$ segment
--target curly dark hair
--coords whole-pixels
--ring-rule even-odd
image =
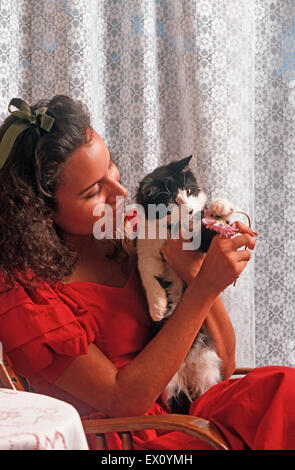
[[[91,126],[89,112],[81,103],[63,95],[57,95],[49,101],[41,101],[31,107],[32,112],[41,106],[47,106],[46,114],[50,115],[55,120],[50,133],[35,126],[31,126],[20,134],[16,140],[5,164],[0,172],[0,269],[5,275],[5,282],[13,286],[15,281],[34,286],[40,281],[52,282],[63,279],[71,274],[79,256],[66,243],[58,227],[53,220],[53,213],[57,208],[55,193],[62,168],[73,152],[86,142],[86,130]],[[12,114],[6,118],[0,129],[0,141],[8,128],[17,118]]]

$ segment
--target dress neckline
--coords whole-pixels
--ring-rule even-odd
[[[74,286],[72,287],[79,285],[88,286],[86,285],[98,287],[106,289],[116,289],[121,290],[126,288],[129,284],[137,268],[137,264],[135,264],[130,272],[129,276],[126,282],[123,286],[119,287],[115,286],[111,286],[94,282],[88,281],[72,281],[65,283],[61,281],[57,281],[58,286],[62,287],[63,289],[67,286]]]

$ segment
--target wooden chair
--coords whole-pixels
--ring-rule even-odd
[[[83,427],[86,435],[92,434],[96,436],[96,450],[107,450],[106,433],[115,432],[120,433],[122,444],[124,450],[133,450],[133,443],[132,432],[147,429],[155,429],[171,431],[179,431],[185,433],[201,440],[212,446],[213,449],[220,450],[231,450],[223,435],[214,424],[202,418],[187,415],[167,414],[168,415],[146,416],[85,420],[82,420]],[[1,361],[0,357],[0,388],[6,388],[21,391],[28,391],[33,392],[28,381],[16,375],[5,358]],[[235,374],[245,374],[252,369],[236,369]]]

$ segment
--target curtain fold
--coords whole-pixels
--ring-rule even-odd
[[[129,189],[128,202],[133,200],[137,184],[143,175],[162,163],[193,154],[192,167],[209,200],[219,196],[229,198],[238,210],[247,212],[259,234],[255,254],[235,286],[230,286],[222,296],[235,328],[237,339],[237,362],[239,366],[276,364],[295,365],[294,296],[295,238],[292,231],[294,210],[292,197],[295,184],[293,157],[295,153],[294,120],[295,98],[295,6],[292,0],[73,0],[1,0],[0,8],[0,116],[6,117],[8,101],[15,95],[32,102],[61,93],[67,94],[88,104],[93,120],[93,126],[105,140],[120,170],[122,182]]]
[[[295,185],[294,172],[295,138],[294,134],[295,108],[292,94],[295,75],[295,5],[292,0],[257,2],[255,12],[256,26],[255,139],[256,156],[255,161],[255,197],[256,226],[260,234],[260,240],[256,249],[255,292],[256,331],[257,365],[280,363],[295,367],[295,326],[294,317],[295,295],[294,291],[295,239],[293,230],[294,222],[294,207],[293,202]]]

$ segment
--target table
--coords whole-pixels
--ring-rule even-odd
[[[0,389],[0,450],[88,450],[87,442],[79,414],[75,408],[69,404],[51,397],[35,393],[23,392],[7,389]]]

